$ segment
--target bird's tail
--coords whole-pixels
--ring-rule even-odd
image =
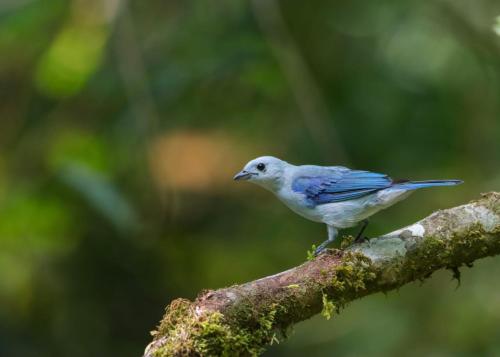
[[[452,186],[457,185],[463,183],[463,181],[461,180],[427,180],[425,181],[409,181],[397,183],[394,184],[394,186],[399,187],[410,190],[438,186]]]

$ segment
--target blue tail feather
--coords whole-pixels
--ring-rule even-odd
[[[425,181],[410,181],[398,183],[396,183],[391,187],[400,187],[406,189],[411,190],[429,187],[442,186],[452,186],[457,185],[463,183],[463,181],[461,180],[427,180]]]

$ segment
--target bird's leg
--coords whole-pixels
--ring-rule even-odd
[[[327,225],[328,233],[328,239],[319,245],[314,252],[314,256],[316,256],[320,254],[328,245],[334,241],[338,233],[337,229],[333,226]]]
[[[368,219],[364,219],[362,222],[362,226],[361,229],[356,237],[354,242],[356,243],[360,243],[365,241],[367,239],[363,237],[362,236],[369,222]]]

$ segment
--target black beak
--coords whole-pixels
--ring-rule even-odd
[[[233,179],[236,181],[241,180],[248,180],[253,174],[253,173],[243,170],[242,171],[236,174]]]

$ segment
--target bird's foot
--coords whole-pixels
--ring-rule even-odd
[[[368,239],[369,238],[363,237],[363,234],[365,230],[369,223],[368,219],[366,219],[362,221],[362,226],[354,241],[354,243],[362,243],[367,241]]]
[[[329,251],[328,247],[327,249],[328,244],[323,243],[315,249],[313,253],[313,257],[316,257]],[[329,242],[327,243],[332,243],[330,242]]]
[[[313,244],[310,251],[309,249],[307,252],[307,260],[312,260],[317,257],[317,256],[323,252],[324,252],[325,248],[320,246],[319,247],[315,247],[317,246]]]
[[[353,243],[360,244],[365,243],[369,241],[369,238],[365,236],[361,237],[363,236],[360,236],[356,237],[356,238]]]
[[[322,253],[324,253],[326,249],[326,247],[319,247],[315,249],[313,253],[313,256],[316,257]]]

